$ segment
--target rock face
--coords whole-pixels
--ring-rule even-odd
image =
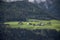
[[[51,14],[53,15],[53,13],[55,17],[59,19],[60,11],[59,13],[60,7],[60,6],[56,6],[59,5],[59,0],[47,0],[43,2],[40,2],[38,6],[45,11],[46,11]],[[59,9],[58,10],[58,8],[59,8]]]
[[[0,39],[3,40],[59,40],[60,38],[59,39],[60,35],[60,31],[58,32],[55,30],[47,29],[35,30],[31,30],[21,29],[17,28],[19,29],[13,28],[6,28],[1,26],[0,29]]]

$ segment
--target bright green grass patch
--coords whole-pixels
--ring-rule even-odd
[[[56,20],[39,20],[38,21],[34,21],[30,22],[32,21],[25,22],[21,22],[24,24],[20,25],[22,24],[17,24],[20,22],[6,22],[3,24],[10,24],[10,27],[13,28],[21,28],[30,30],[41,29],[53,29],[60,30],[60,21]],[[37,24],[41,23],[41,22],[45,24],[46,25],[42,26],[36,25]],[[35,26],[26,24],[29,23],[35,24]],[[51,25],[50,25],[46,23],[51,22]]]

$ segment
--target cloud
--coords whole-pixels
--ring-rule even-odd
[[[29,2],[34,2],[34,0],[29,0]]]
[[[47,0],[42,0],[40,1],[45,2]]]
[[[44,2],[47,0],[36,0],[37,3]],[[29,0],[29,2],[34,2],[34,0]]]

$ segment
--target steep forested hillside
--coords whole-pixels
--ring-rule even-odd
[[[2,2],[0,3],[0,7],[1,11],[0,9],[0,14],[4,14],[4,21],[17,21],[22,20],[27,21],[25,20],[29,18],[42,19],[57,19],[54,15],[45,11],[40,8],[35,4],[27,2],[22,2],[24,1],[20,2],[16,1],[18,2],[9,2],[11,3]]]

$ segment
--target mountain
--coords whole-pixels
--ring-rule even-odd
[[[58,0],[47,0],[43,2],[41,0],[40,3],[38,5],[41,9],[49,13],[55,17],[55,18],[60,19],[60,15],[59,17],[60,13],[60,10],[59,12],[60,7],[60,5],[59,7],[60,1]]]
[[[41,8],[35,4],[28,2],[20,1],[16,1],[18,2],[2,2],[0,3],[0,7],[1,11],[0,9],[0,14],[5,14],[3,15],[4,17],[4,21],[22,21],[20,20],[27,21],[25,20],[31,18],[38,19],[57,19],[54,15],[49,12],[48,12],[44,9],[45,10],[41,9],[44,7]]]

